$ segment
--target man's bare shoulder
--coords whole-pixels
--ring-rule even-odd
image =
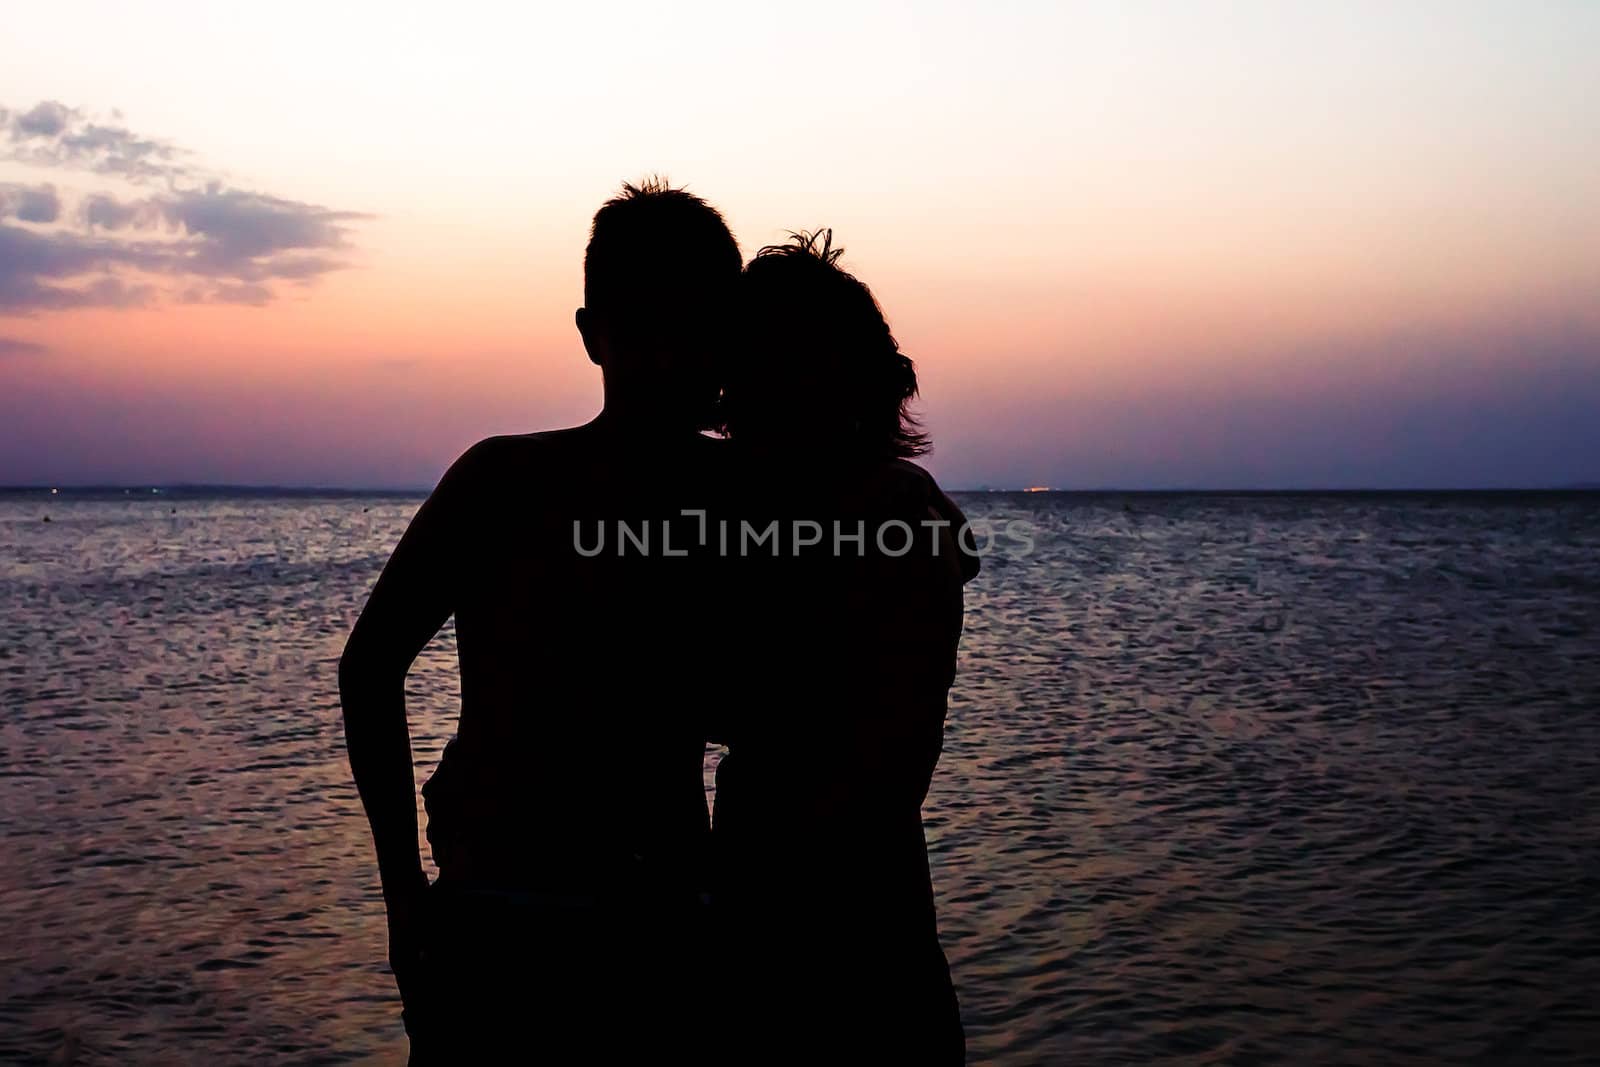
[[[446,474],[446,480],[469,488],[511,480],[522,483],[553,466],[567,466],[575,458],[593,450],[592,435],[583,427],[511,435],[498,435],[482,439],[465,451]]]

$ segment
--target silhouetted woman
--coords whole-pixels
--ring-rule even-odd
[[[978,566],[961,514],[923,469],[907,461],[929,447],[907,408],[917,389],[915,374],[867,287],[839,267],[828,230],[760,251],[743,278],[744,338],[725,377],[726,425],[743,479],[740,520],[752,536],[734,544],[740,586],[727,596],[729,629],[740,637],[716,734],[730,749],[718,767],[713,837],[719,865],[715,892],[723,1045],[731,1061],[960,1063],[964,1042],[954,991],[939,942],[920,809],[941,750],[943,722],[962,622],[962,587]],[[777,523],[777,547],[750,543]]]

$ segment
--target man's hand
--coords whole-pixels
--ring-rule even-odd
[[[387,914],[389,941],[389,960],[404,997],[408,980],[418,974],[425,942],[426,894],[428,887],[426,877],[419,872],[416,879],[392,890],[386,887],[384,895]]]
[[[386,887],[384,892],[388,923],[388,959],[401,995],[409,1032],[427,1011],[426,997],[427,977],[424,954],[427,937],[427,897],[428,883],[425,875],[418,871],[414,879],[407,879],[404,884],[393,888]]]

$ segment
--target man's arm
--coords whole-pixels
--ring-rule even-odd
[[[409,666],[455,610],[465,514],[484,445],[478,445],[456,462],[414,517],[379,578],[349,638],[339,664],[339,686],[351,769],[372,829],[385,901],[389,915],[391,961],[404,987],[403,971],[416,954],[414,917],[427,884],[418,847],[415,785],[403,687]]]

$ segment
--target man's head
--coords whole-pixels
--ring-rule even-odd
[[[591,359],[604,370],[608,409],[626,409],[630,415],[668,423],[712,423],[721,365],[742,265],[739,248],[721,215],[701,198],[656,178],[637,185],[625,184],[621,193],[604,204],[595,215],[585,257],[584,306],[577,311],[577,324]]]

